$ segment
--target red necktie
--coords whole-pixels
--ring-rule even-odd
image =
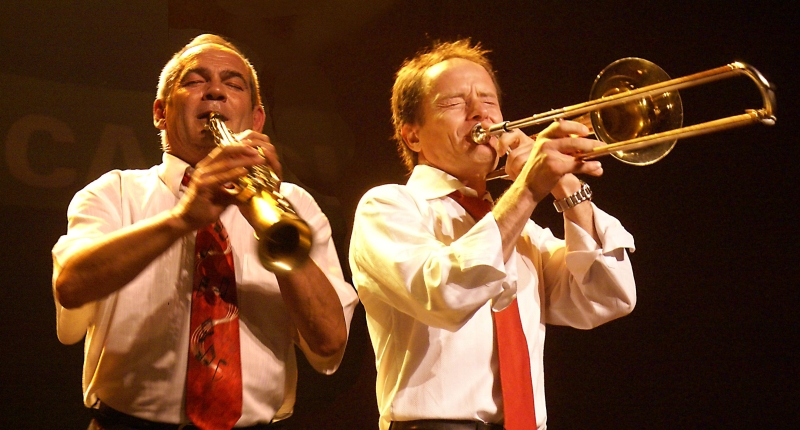
[[[522,327],[518,304],[516,298],[507,308],[499,312],[492,312],[495,327],[498,349],[499,368],[505,415],[504,426],[506,430],[521,430],[535,428],[536,422],[529,354],[527,342]],[[448,195],[457,202],[477,221],[491,211],[491,202],[477,197],[466,196],[457,190]]]
[[[239,340],[239,324],[235,277],[232,255],[226,229],[217,221],[198,231],[196,238],[195,267],[190,327],[191,331],[189,351],[186,400],[186,413],[195,426],[203,430],[230,430],[241,416],[242,398],[241,362]]]

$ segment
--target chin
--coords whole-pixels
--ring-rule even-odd
[[[490,154],[488,153],[484,154],[480,154],[475,158],[476,163],[487,168],[491,170],[497,165],[499,161],[499,157],[497,157],[496,151],[492,150]]]

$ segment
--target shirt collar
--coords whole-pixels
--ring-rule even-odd
[[[168,153],[162,153],[162,164],[159,166],[158,175],[161,180],[175,196],[180,197],[181,189],[181,182],[184,175],[191,166],[184,161]]]
[[[453,191],[457,190],[468,196],[480,197],[491,202],[492,198],[487,191],[483,196],[478,196],[477,191],[466,186],[455,177],[437,168],[426,165],[416,165],[406,185],[427,200],[437,199],[448,195]]]

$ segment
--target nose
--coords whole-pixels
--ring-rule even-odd
[[[469,118],[477,121],[481,122],[489,117],[489,111],[486,105],[478,98],[472,98],[469,102]]]
[[[209,82],[205,90],[203,97],[204,100],[219,101],[223,101],[226,99],[226,95],[224,87],[221,81],[214,79]]]

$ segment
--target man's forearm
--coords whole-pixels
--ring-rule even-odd
[[[347,340],[347,329],[343,309],[337,293],[325,274],[313,261],[309,260],[306,264],[301,267],[285,273],[276,273],[282,296],[291,317],[295,325],[312,350],[317,354],[326,357],[332,356],[339,352],[345,347]]]
[[[87,303],[100,299],[118,290],[131,281],[155,259],[171,246],[178,239],[191,231],[170,212],[165,212],[157,216],[109,234],[90,246],[79,251],[65,262],[54,285],[54,293],[58,302],[66,308],[76,308]]]
[[[534,200],[534,196],[526,186],[520,181],[515,181],[497,202],[492,212],[496,220],[501,235],[503,246],[504,261],[508,260],[516,247],[517,241],[538,202]]]

